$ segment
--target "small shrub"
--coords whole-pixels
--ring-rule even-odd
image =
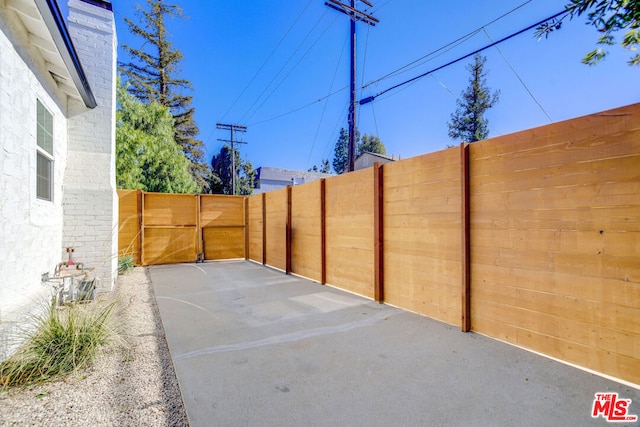
[[[124,274],[128,272],[130,270],[134,268],[134,264],[133,259],[131,256],[126,256],[124,257],[118,258],[118,273],[120,274]]]
[[[64,309],[57,309],[51,305],[43,315],[33,317],[37,327],[29,335],[24,346],[8,359],[0,363],[0,389],[49,381],[59,376],[67,374],[90,363],[100,347],[111,342],[116,336],[111,324],[112,316],[116,303],[99,306],[98,304],[70,306]]]

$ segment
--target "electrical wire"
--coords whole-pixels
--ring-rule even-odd
[[[325,98],[325,102],[323,108],[314,137],[309,154],[306,165],[308,167],[317,139],[320,129],[326,110],[328,103],[329,97],[333,89],[338,72],[344,53],[346,44],[349,39],[348,35],[344,40],[340,55],[338,59],[334,73],[329,90],[329,94]]]
[[[366,62],[368,47],[368,42],[370,30],[371,26],[367,26],[367,30],[365,42],[365,46],[363,58],[361,80],[359,81],[363,82],[364,80],[366,66]],[[358,121],[355,128],[359,128],[360,120],[360,106],[358,105],[357,115]],[[363,86],[362,88],[361,86],[360,91],[361,96],[362,96]]]
[[[502,57],[505,62],[518,79],[526,91],[532,99],[548,119],[551,124],[553,121],[549,115],[543,107],[530,90],[519,74],[514,68],[511,64],[498,46],[495,46],[496,49]],[[493,42],[493,40],[489,34],[486,29],[483,29],[485,34],[489,40],[489,41]]]
[[[323,19],[327,14],[327,11],[325,11],[316,22],[296,48],[292,54],[288,58],[276,74],[267,85],[260,94],[254,101],[241,118],[240,121],[241,122],[245,121],[245,118],[260,100],[267,91],[284,70],[297,53],[302,47],[306,41],[316,29]]]
[[[376,80],[368,83],[363,86],[365,88],[373,84],[381,82],[381,81],[398,75],[408,71],[424,64],[423,60],[424,60],[436,54],[435,58],[461,44],[476,35],[486,27],[491,25],[511,14],[533,1],[534,0],[528,0],[518,6],[499,16],[491,21],[476,29],[441,47],[385,75]]]
[[[337,20],[338,16],[336,16],[329,24],[315,41],[311,45],[307,50],[280,82],[253,112],[247,117],[247,121],[251,119],[262,107],[266,102],[279,88],[287,79],[296,68],[315,46],[319,41],[325,35],[328,30]]]
[[[239,100],[244,94],[255,80],[260,73],[293,29],[311,4],[314,0],[309,0],[309,1],[300,13],[269,55],[253,76],[245,87],[227,110],[223,115],[220,122],[224,122],[224,120],[227,115],[233,108]]]
[[[273,117],[256,122],[250,123],[246,126],[254,126],[266,123],[294,113],[310,107],[318,103],[323,101],[328,98],[333,96],[346,90],[350,87],[349,86],[345,86],[327,95],[309,103],[286,112]]]
[[[567,14],[568,12],[566,9],[514,33],[499,40],[456,59],[438,67],[405,81],[395,85],[378,93],[375,95],[362,99],[358,102],[362,105],[371,102],[376,98],[388,92],[410,83],[412,83],[432,73],[447,67],[470,57],[519,35],[533,28],[558,17],[559,16]]]

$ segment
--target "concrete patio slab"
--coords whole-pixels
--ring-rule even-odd
[[[583,371],[474,333],[463,333],[457,328],[402,310],[245,261],[244,260],[149,267],[157,301],[191,426],[570,426],[609,425],[602,417],[594,419],[591,415],[595,392],[617,392],[621,398],[632,399],[628,414],[640,415],[640,390]],[[640,425],[629,422],[615,425]]]

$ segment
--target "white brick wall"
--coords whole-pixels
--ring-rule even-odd
[[[98,105],[94,110],[90,110],[60,92],[46,69],[42,58],[29,43],[25,29],[17,20],[15,14],[0,0],[0,361],[16,346],[13,331],[24,326],[24,320],[49,298],[49,289],[41,284],[41,275],[48,272],[52,275],[56,265],[65,258],[64,247],[73,246],[76,250],[74,258],[89,267],[96,267],[103,286],[110,287],[117,275],[117,200],[115,190],[115,73],[116,43],[112,12],[75,0],[71,1],[69,30]],[[36,116],[37,100],[41,101],[54,117],[54,179],[53,202],[36,199]]]
[[[23,28],[16,25],[5,8],[0,8],[0,361],[5,357],[13,342],[12,332],[23,323],[26,316],[49,297],[48,289],[41,284],[41,275],[46,272],[53,273],[53,269],[60,259],[60,243],[62,239],[62,183],[66,163],[67,143],[66,96],[59,92],[40,61],[27,47],[27,38]],[[53,203],[36,199],[36,116],[37,100],[41,101],[54,117],[54,176]]]
[[[95,109],[69,118],[69,138],[68,159],[65,177],[63,247],[75,247],[75,260],[96,268],[102,289],[111,289],[117,274],[117,197],[115,189],[115,83],[117,40],[112,12],[77,0],[70,0],[69,5],[69,31],[98,105]]]

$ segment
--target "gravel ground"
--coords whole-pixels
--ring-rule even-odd
[[[124,341],[105,349],[90,367],[57,381],[31,387],[0,392],[0,426],[173,426],[186,426],[188,423],[173,365],[169,353],[148,273],[143,267],[138,267],[125,275],[120,276],[115,291],[106,295],[107,299],[114,297],[118,298],[120,310],[117,317]]]

